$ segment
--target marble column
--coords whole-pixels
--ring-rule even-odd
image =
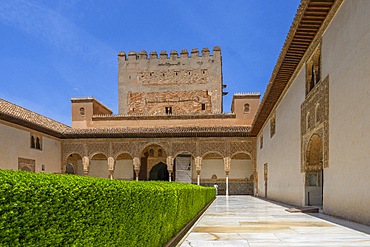
[[[84,156],[82,159],[83,169],[84,175],[87,176],[88,176],[89,172],[90,164],[89,158],[88,156]]]
[[[108,165],[109,177],[110,179],[114,179],[115,162],[115,161],[113,157],[108,157]]]
[[[140,158],[138,157],[134,157],[133,160],[133,164],[135,173],[136,181],[139,181],[139,177],[140,167],[141,163],[140,165]]]
[[[169,173],[169,182],[173,181],[172,180],[173,167],[174,163],[174,158],[172,156],[168,156],[166,160],[168,173]]]
[[[229,194],[229,174],[230,170],[231,158],[229,157],[225,157],[224,160],[224,168],[226,176],[226,186],[225,184],[226,196],[230,195]]]
[[[195,164],[197,175],[197,185],[200,185],[200,177],[202,162],[202,157],[198,156],[195,159]]]

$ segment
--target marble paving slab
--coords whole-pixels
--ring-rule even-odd
[[[337,247],[342,246],[370,247],[370,226],[366,226],[351,222],[342,220],[334,220],[319,213],[315,214],[307,214],[299,212],[292,214],[286,211],[287,207],[254,197],[250,196],[218,196],[214,202],[186,235],[178,245],[182,247],[233,246],[268,247],[272,246],[277,247],[284,247],[295,246],[299,247],[318,246],[333,246]]]

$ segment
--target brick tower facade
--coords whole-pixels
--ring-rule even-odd
[[[171,52],[169,57],[166,51],[162,51],[159,56],[156,51],[150,52],[149,57],[146,51],[137,52],[129,52],[127,56],[124,52],[119,52],[118,57],[119,115],[151,115],[182,114],[213,114],[222,112],[222,97],[223,93],[222,74],[222,64],[221,51],[220,47],[214,47],[212,56],[208,48],[203,48],[200,57],[198,49],[192,49],[190,56],[187,50],[182,50],[179,55],[176,50]]]

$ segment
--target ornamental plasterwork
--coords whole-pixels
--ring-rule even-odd
[[[322,163],[324,168],[328,168],[329,152],[329,77],[327,76],[324,80],[320,82],[310,91],[301,107],[301,173],[309,170],[320,169],[319,167],[308,166],[307,161],[307,157],[309,148],[309,143],[312,136],[316,134],[321,138],[322,142],[323,158]]]
[[[67,160],[68,156],[75,153],[80,155],[82,158],[84,155],[84,144],[81,142],[68,142],[64,141],[63,144],[63,150],[64,156],[63,154],[64,160]]]
[[[232,157],[233,154],[240,153],[246,153],[250,155],[254,166],[256,165],[255,159],[256,155],[255,144],[255,138],[223,138],[212,137],[210,138],[150,138],[146,139],[142,138],[133,138],[120,140],[120,139],[101,138],[97,139],[84,139],[68,140],[63,142],[63,153],[64,161],[66,161],[69,155],[75,153],[79,154],[82,157],[88,155],[91,159],[94,154],[101,153],[107,157],[113,157],[115,160],[121,153],[128,153],[132,158],[136,157],[140,157],[145,148],[151,145],[157,145],[161,146],[166,157],[162,156],[165,160],[168,156],[176,157],[174,156],[182,152],[191,153],[195,158],[204,156],[207,153],[219,153],[224,157]]]
[[[188,142],[183,141],[181,142],[173,142],[172,145],[172,154],[175,155],[176,155],[182,152],[186,152],[190,153],[194,156],[196,156],[197,152],[196,151],[197,147],[196,142],[192,141]]]
[[[109,148],[110,146],[109,141],[105,141],[93,142],[89,141],[87,145],[87,147],[90,159],[92,159],[95,154],[101,153],[108,157],[110,152],[108,151],[110,150]]]
[[[227,150],[226,150],[228,147],[224,141],[212,142],[208,142],[204,141],[206,142],[201,142],[199,146],[200,152],[199,154],[202,156],[209,152],[215,152],[220,153],[223,157],[227,156]]]
[[[115,159],[121,154],[124,153],[129,153],[132,158],[136,152],[137,149],[135,145],[131,143],[127,142],[112,142],[112,154]]]

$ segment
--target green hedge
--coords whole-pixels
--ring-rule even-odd
[[[8,171],[0,170],[0,246],[162,246],[197,214],[215,195],[214,188],[171,182],[148,182],[124,181],[69,175],[40,174],[17,171]]]

